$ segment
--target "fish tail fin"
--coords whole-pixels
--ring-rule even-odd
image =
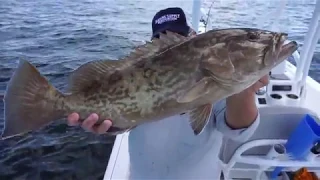
[[[49,83],[47,79],[41,75],[39,71],[32,65],[28,61],[20,60],[18,67],[15,72],[7,86],[6,93],[4,97],[4,118],[5,122],[4,129],[2,133],[1,138],[12,136],[28,132],[29,131],[38,129],[50,122],[59,118],[63,117],[63,112],[57,109],[57,102],[59,99],[63,101],[64,95],[57,90],[51,85]]]

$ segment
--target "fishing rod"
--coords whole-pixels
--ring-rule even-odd
[[[212,1],[207,14],[207,18],[205,22],[204,21],[205,29],[205,33],[207,30],[207,26],[211,12],[212,7],[214,3],[214,1]]]

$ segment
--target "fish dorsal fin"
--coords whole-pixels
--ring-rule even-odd
[[[143,45],[136,47],[134,51],[127,56],[119,60],[100,60],[91,62],[81,65],[78,69],[74,71],[70,78],[69,91],[73,93],[78,92],[83,92],[95,82],[100,82],[101,78],[105,79],[117,70],[122,70],[139,61],[145,60],[148,58],[161,53],[166,50],[174,46],[182,43],[188,40],[189,38],[166,30],[166,34],[161,33],[159,38],[154,38],[151,42],[147,42]]]
[[[170,31],[166,31],[166,35],[165,33],[160,33],[160,37],[159,38],[155,38],[151,41],[147,41],[146,43],[135,48],[136,49],[127,56],[121,59],[123,60],[134,61],[138,61],[145,58],[151,57],[155,55],[159,54],[166,50],[171,48],[176,45],[178,45],[190,39],[190,37],[186,37],[176,33],[174,33]]]
[[[73,93],[78,92],[82,92],[90,86],[91,86],[93,82],[99,82],[101,79],[111,75],[114,72],[125,65],[126,62],[118,60],[97,60],[99,61],[94,61],[86,63],[82,65],[77,69],[74,71],[70,78],[69,82],[69,86],[68,90]]]

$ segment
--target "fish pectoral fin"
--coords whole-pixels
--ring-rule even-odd
[[[71,74],[69,81],[69,85],[68,90],[73,93],[78,92],[83,92],[90,87],[91,87],[93,82],[98,82],[108,77],[119,68],[122,68],[127,65],[127,61],[105,60],[100,60],[96,61],[92,61],[82,65]]]
[[[205,70],[209,71],[211,75],[212,74],[215,74],[225,78],[231,78],[235,71],[235,68],[233,64],[229,54],[230,54],[229,50],[225,49],[225,47],[223,46],[218,48],[214,47],[210,48],[212,49],[211,52],[214,52],[214,55],[211,57],[201,62],[201,67]]]
[[[209,90],[211,86],[212,79],[209,77],[205,77],[202,79],[193,86],[188,90],[184,94],[177,98],[177,102],[180,103],[186,103],[191,102],[209,93]]]
[[[191,126],[193,130],[195,135],[197,135],[201,133],[206,125],[209,121],[213,106],[212,104],[205,104],[193,110],[189,113],[190,115],[190,119],[189,121]]]

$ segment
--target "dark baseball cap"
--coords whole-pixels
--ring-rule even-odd
[[[153,33],[152,37],[159,37],[159,33],[164,32],[167,30],[170,31],[181,34],[181,35],[186,36],[188,35],[190,27],[188,25],[186,20],[186,16],[184,12],[181,8],[176,7],[172,7],[172,8],[163,9],[156,13],[152,21],[152,27]]]

